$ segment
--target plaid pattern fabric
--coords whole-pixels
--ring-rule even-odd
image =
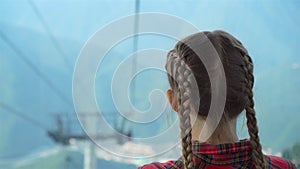
[[[251,148],[249,140],[241,140],[240,142],[234,143],[223,144],[215,145],[205,143],[201,143],[197,141],[192,142],[193,147],[192,147],[194,155],[193,160],[196,168],[203,169],[251,169],[255,167],[251,159]],[[156,162],[139,167],[139,169],[184,169],[183,161],[181,157],[177,160],[171,161],[164,163],[160,163]],[[269,169],[296,169],[295,165],[288,161],[282,158],[273,156],[266,156],[266,159],[269,164]]]

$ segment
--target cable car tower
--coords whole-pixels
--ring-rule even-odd
[[[57,129],[55,130],[50,130],[47,132],[49,137],[53,139],[55,142],[66,146],[71,144],[70,143],[71,139],[78,140],[86,140],[90,138],[84,133],[85,134],[74,134],[70,133],[69,127],[65,128],[62,121],[61,116],[57,116],[56,119]],[[125,140],[119,137],[117,133],[115,133],[108,135],[102,135],[98,134],[94,137],[92,138],[101,140],[110,139],[116,139],[118,144],[123,144],[127,141],[129,141],[132,136],[132,134],[131,130],[130,130],[126,132],[125,129],[125,125],[126,119],[122,116],[121,126],[117,127],[116,122],[114,128],[120,133],[127,136],[130,139],[126,140]],[[84,153],[84,169],[97,169],[97,161],[95,151],[96,148],[93,142],[88,142]],[[137,0],[135,2],[135,10],[134,29],[133,31],[135,36],[133,38],[133,53],[138,51],[138,38],[137,34],[139,29],[139,18],[138,14],[140,11],[140,2],[141,1]],[[132,75],[136,72],[137,58],[136,56],[134,60],[133,58],[132,69]],[[133,101],[135,101],[135,82],[133,79],[132,85],[133,89],[132,92]],[[96,124],[92,121],[93,122],[89,122],[92,129],[93,127],[95,132],[96,130]],[[93,114],[89,114],[90,117]],[[66,124],[69,125],[71,124]]]

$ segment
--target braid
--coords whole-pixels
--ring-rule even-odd
[[[247,84],[245,89],[248,94],[248,99],[249,101],[245,108],[246,112],[247,123],[249,135],[250,135],[250,142],[252,149],[252,158],[254,161],[257,169],[264,169],[265,167],[264,156],[262,152],[262,146],[261,146],[259,137],[256,117],[256,113],[254,109],[253,90],[252,90],[254,82],[253,69],[253,64],[251,59],[249,55],[245,53],[244,58],[245,65],[243,67],[244,70],[246,75],[246,79],[245,80]]]
[[[169,57],[168,56],[169,61],[167,63],[171,64],[173,67],[173,71],[169,71],[175,73],[171,74],[177,83],[178,87],[177,98],[179,98],[179,107],[178,105],[180,123],[182,148],[182,152],[184,163],[184,165],[185,169],[194,169],[193,157],[192,146],[191,139],[192,141],[191,126],[191,122],[190,115],[192,110],[192,106],[190,98],[191,94],[191,78],[192,74],[189,68],[184,61],[185,60],[180,59],[174,51],[171,51]]]

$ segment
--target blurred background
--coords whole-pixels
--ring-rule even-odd
[[[0,0],[0,7],[0,148],[0,169],[54,169],[135,168],[140,165],[153,161],[164,161],[168,159],[176,159],[180,154],[180,148],[176,146],[172,152],[162,154],[154,158],[140,158],[136,159],[122,158],[98,148],[93,148],[92,144],[82,130],[74,109],[72,97],[72,81],[74,68],[81,49],[87,41],[96,31],[115,20],[139,12],[159,12],[177,16],[193,24],[200,30],[211,30],[221,29],[229,32],[241,40],[248,50],[254,61],[256,82],[254,91],[259,124],[261,141],[265,153],[282,156],[291,160],[299,166],[300,160],[300,58],[298,53],[300,34],[299,30],[300,22],[300,1],[295,0],[285,1],[276,0],[264,1],[255,0],[251,1],[225,0],[218,1],[176,0],[120,0],[116,1],[104,0],[93,1],[67,0],[60,1],[54,0]],[[116,66],[131,53],[132,49],[139,50],[148,48],[171,49],[175,43],[174,39],[152,35],[139,37],[138,47],[132,43],[133,38],[123,42],[112,48],[103,64],[105,68],[98,72],[95,80],[97,100],[105,115],[107,122],[118,132],[128,136],[128,140],[120,139],[113,133],[102,135],[99,131],[99,139],[113,145],[120,151],[126,152],[135,151],[155,152],[154,145],[149,144],[145,145],[132,143],[129,137],[139,137],[143,138],[158,135],[164,131],[177,120],[175,113],[163,113],[161,118],[144,126],[138,126],[127,121],[118,114],[114,105],[110,90],[111,77]],[[137,77],[135,88],[136,97],[134,105],[141,109],[147,109],[149,105],[148,94],[153,89],[167,90],[168,84],[165,73],[153,70],[144,73]],[[248,138],[244,115],[240,116],[238,131],[241,138]],[[90,164],[89,160],[97,163],[97,167]]]

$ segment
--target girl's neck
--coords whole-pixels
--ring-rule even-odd
[[[206,143],[215,144],[233,143],[239,141],[236,131],[236,124],[237,120],[235,117],[234,119],[226,120],[223,119],[221,120],[219,125],[213,133],[209,138],[209,139],[205,141]],[[192,139],[195,140],[200,140],[199,136],[206,120],[199,118],[198,117],[192,127]]]

